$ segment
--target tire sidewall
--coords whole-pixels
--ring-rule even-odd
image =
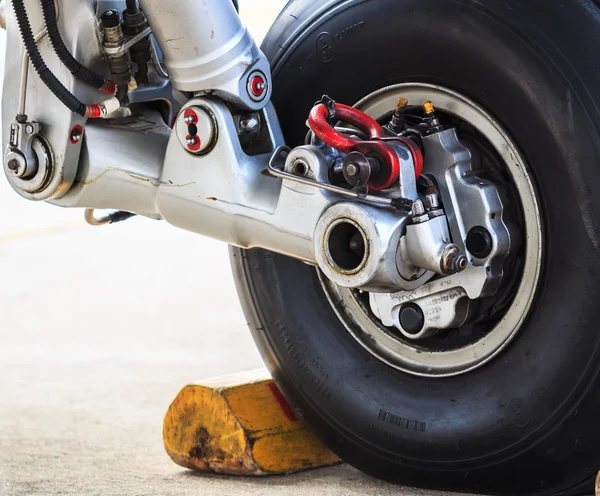
[[[598,368],[598,283],[600,272],[597,229],[600,187],[598,116],[589,87],[598,82],[577,67],[578,58],[569,56],[580,40],[554,48],[544,34],[564,12],[547,4],[538,23],[524,22],[513,10],[523,2],[431,0],[381,0],[358,2],[341,2],[329,7],[331,15],[304,19],[304,28],[290,37],[277,25],[263,48],[274,63],[274,100],[288,144],[298,145],[306,130],[303,124],[310,107],[324,93],[350,105],[383,86],[407,82],[422,82],[446,86],[476,101],[507,128],[523,154],[535,183],[543,213],[544,237],[543,271],[534,307],[515,341],[499,357],[474,372],[448,379],[419,378],[399,371],[377,360],[349,335],[327,301],[314,270],[305,264],[260,250],[236,253],[247,307],[252,307],[256,339],[270,367],[300,415],[306,418],[337,453],[372,474],[422,484],[436,471],[436,484],[483,489],[538,492],[563,490],[588,477],[600,464],[595,435],[583,435],[583,426],[591,427],[600,414],[600,402],[595,391]],[[576,2],[565,23],[589,22],[583,3]],[[309,0],[290,3],[287,10],[310,6]],[[283,12],[278,24],[290,22]],[[520,477],[506,477],[517,470]]]

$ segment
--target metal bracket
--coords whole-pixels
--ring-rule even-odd
[[[329,184],[323,183],[307,178],[295,175],[284,171],[278,167],[282,162],[281,158],[285,152],[289,154],[291,148],[285,145],[283,145],[277,148],[268,164],[268,172],[271,176],[318,188],[363,201],[378,204],[378,205],[391,207],[405,211],[410,210],[410,205],[412,205],[412,201],[404,198],[391,199],[372,195],[360,195],[356,190],[349,190]]]
[[[46,186],[52,167],[52,155],[49,145],[41,135],[41,124],[34,122],[15,122],[11,123],[9,140],[4,159],[4,167],[7,178],[15,188],[31,193],[39,192]]]

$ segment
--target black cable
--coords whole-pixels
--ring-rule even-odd
[[[139,9],[138,10],[137,0],[126,0],[126,6],[128,14],[132,15],[137,13]]]
[[[136,216],[136,214],[124,211],[118,211],[113,213],[109,215],[110,220],[110,224],[119,223],[117,222],[122,222]]]
[[[101,76],[85,67],[74,58],[65,45],[58,28],[56,12],[54,0],[41,0],[42,9],[48,36],[57,55],[67,68],[76,78],[89,85],[99,90],[102,90],[107,81]]]
[[[73,112],[83,116],[86,114],[86,106],[67,90],[51,71],[47,67],[38,49],[30,24],[23,0],[12,0],[13,7],[20,31],[23,42],[32,64],[42,81],[55,96],[66,106]]]

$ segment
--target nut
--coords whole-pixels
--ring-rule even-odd
[[[465,255],[461,253],[456,245],[449,245],[442,257],[442,270],[444,273],[449,275],[458,273],[464,271],[467,267],[468,263],[468,259]]]
[[[347,174],[350,176],[356,176],[359,172],[359,168],[354,164],[349,164],[346,169]]]

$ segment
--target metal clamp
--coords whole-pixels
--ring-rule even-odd
[[[121,45],[117,47],[104,47],[103,50],[107,55],[116,55],[127,51],[134,45],[151,34],[153,33],[151,27],[148,27],[141,32]]]

